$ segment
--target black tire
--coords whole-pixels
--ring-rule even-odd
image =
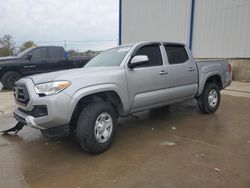
[[[91,103],[84,108],[80,114],[79,118],[78,119],[76,130],[76,136],[79,143],[82,149],[90,153],[94,154],[98,154],[103,152],[107,150],[111,145],[116,132],[117,120],[117,115],[114,110],[112,106],[108,103],[102,102],[98,102],[96,103]],[[109,114],[110,119],[112,119],[111,123],[113,123],[113,125],[109,135],[110,135],[106,141],[102,143],[96,138],[95,127],[96,122],[102,114]]]
[[[197,99],[199,108],[202,113],[210,114],[215,112],[218,108],[220,104],[220,100],[221,96],[220,95],[220,91],[219,86],[215,83],[207,83],[204,88],[204,89],[202,93]],[[209,96],[211,92],[215,94],[218,97],[214,97],[216,98],[215,101],[210,103],[209,100]],[[217,98],[217,102],[216,100]]]
[[[21,78],[21,76],[18,72],[12,71],[8,72],[7,72],[2,76],[1,81],[5,89],[13,89],[14,87],[15,82]]]

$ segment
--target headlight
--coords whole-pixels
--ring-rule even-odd
[[[68,81],[54,81],[56,82],[52,82],[40,84],[36,85],[35,88],[36,93],[42,95],[52,95],[60,92],[70,86],[72,84]]]

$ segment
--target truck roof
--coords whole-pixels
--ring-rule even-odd
[[[148,44],[153,43],[151,44],[158,43],[159,43],[171,45],[178,45],[185,46],[187,45],[183,42],[172,42],[158,41],[143,41],[141,42],[134,43],[124,44],[125,45],[139,45]]]
[[[55,47],[64,48],[61,46],[51,46],[53,45],[47,46],[48,45],[44,46],[46,45],[42,46],[35,46],[35,48],[38,47]]]

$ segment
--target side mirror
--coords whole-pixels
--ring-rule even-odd
[[[147,55],[138,55],[133,57],[128,65],[129,68],[133,68],[140,65],[147,64],[149,61],[149,59]]]
[[[26,59],[31,60],[32,58],[32,54],[28,54],[26,58]]]

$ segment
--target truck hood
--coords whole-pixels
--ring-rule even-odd
[[[14,60],[19,58],[16,56],[8,56],[6,57],[0,57],[0,61],[5,60],[10,60],[14,59]]]
[[[16,56],[9,56],[7,57],[0,57],[0,65],[1,63],[2,62],[8,62],[13,60],[20,59]]]
[[[33,80],[34,84],[38,84],[43,83],[55,81],[66,80],[72,82],[76,81],[77,80],[81,80],[81,82],[85,82],[85,83],[90,80],[91,80],[91,77],[94,78],[102,77],[107,75],[110,74],[117,72],[117,70],[121,69],[121,67],[94,67],[90,68],[82,68],[66,70],[48,73],[39,74],[27,77]]]

